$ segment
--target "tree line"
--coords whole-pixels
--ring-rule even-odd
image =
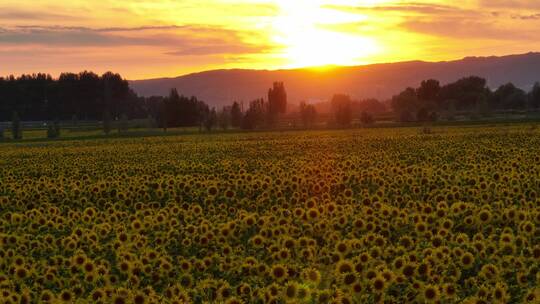
[[[528,93],[511,83],[503,84],[495,90],[491,90],[487,85],[487,81],[482,77],[470,76],[442,86],[438,80],[432,79],[422,81],[418,88],[408,88],[392,98],[391,105],[400,121],[429,121],[436,120],[442,113],[451,119],[456,111],[470,112],[483,115],[499,110],[531,110],[540,108],[540,83],[537,82]]]
[[[232,128],[252,129],[259,128],[270,128],[275,127],[279,120],[279,116],[285,113],[287,108],[287,94],[283,82],[275,82],[268,92],[267,99],[262,98],[253,100],[247,105],[247,109],[244,109],[243,103],[235,101],[230,105],[218,110],[211,108],[205,103],[199,100],[195,97],[187,97],[179,94],[176,89],[172,89],[167,97],[158,96],[154,96],[147,99],[146,104],[150,115],[156,118],[157,125],[166,131],[168,128],[181,127],[198,126],[202,129],[211,130],[218,127],[223,129]]]
[[[5,121],[10,119],[13,112],[17,112],[20,119],[27,121],[69,120],[73,119],[84,120],[102,120],[106,112],[113,117],[118,117],[123,114],[133,118],[145,117],[144,98],[139,97],[131,90],[127,81],[118,74],[110,72],[99,75],[92,72],[85,71],[78,73],[63,73],[56,79],[47,74],[22,75],[18,77],[10,76],[4,78],[0,77],[0,120]]]
[[[127,119],[146,118],[154,127],[169,128],[197,126],[201,129],[211,130],[215,128],[239,128],[243,129],[274,128],[280,123],[280,119],[287,111],[287,93],[283,82],[275,82],[267,93],[266,98],[255,99],[245,105],[240,101],[219,109],[213,108],[196,97],[183,96],[175,89],[171,89],[168,96],[141,97],[131,90],[128,82],[118,74],[110,72],[99,75],[92,72],[85,71],[78,73],[63,73],[56,79],[47,74],[22,75],[18,77],[11,76],[0,79],[0,121],[12,120],[12,134],[16,138],[21,136],[21,121],[48,121],[48,136],[57,137],[60,131],[59,120],[76,120],[101,121],[106,134],[112,130],[112,122],[116,120],[119,131],[127,129]],[[349,126],[355,119],[366,125],[375,122],[376,117],[382,113],[387,113],[388,105],[398,121],[433,121],[444,115],[449,118],[459,111],[486,114],[498,110],[524,110],[540,108],[540,83],[536,83],[528,93],[509,82],[492,91],[487,85],[487,81],[480,77],[472,76],[444,85],[434,79],[425,80],[416,88],[408,87],[385,103],[375,99],[354,100],[347,94],[336,94],[330,99],[328,111],[331,115],[327,123],[339,126]],[[304,127],[313,127],[317,121],[319,109],[317,105],[300,102],[296,117]]]
[[[22,121],[48,121],[47,136],[58,137],[60,132],[59,122],[68,120],[101,121],[105,133],[109,133],[113,127],[113,120],[118,125],[119,131],[125,129],[126,120],[145,118],[153,125],[165,129],[179,127],[191,127],[195,126],[209,130],[218,127],[225,129],[230,127],[248,129],[275,126],[280,115],[286,112],[287,96],[283,82],[275,82],[268,92],[267,100],[257,99],[250,102],[248,108],[244,111],[242,103],[236,102],[220,110],[216,110],[194,96],[190,97],[180,95],[176,89],[171,89],[168,96],[141,97],[131,90],[128,82],[118,74],[107,72],[100,76],[92,72],[85,71],[78,73],[63,73],[57,78],[41,73],[28,75],[0,77],[0,121],[11,121],[11,130],[14,138],[21,138]]]
[[[393,97],[387,102],[382,102],[376,99],[368,99],[361,101],[353,101],[349,95],[343,94],[337,94],[333,96],[330,102],[333,115],[333,123],[339,126],[348,126],[355,118],[363,124],[370,124],[374,122],[377,115],[386,112],[386,103],[390,106],[396,120],[403,122],[421,122],[434,121],[443,116],[447,119],[453,119],[457,112],[471,113],[475,115],[488,115],[496,111],[521,110],[540,110],[540,83],[536,83],[528,93],[511,83],[503,84],[495,90],[491,90],[487,85],[487,81],[483,78],[475,76],[470,76],[442,86],[438,80],[430,79],[422,81],[419,87],[415,88],[409,87]]]

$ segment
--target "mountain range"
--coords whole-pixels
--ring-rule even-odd
[[[494,89],[503,84],[510,82],[523,89],[530,90],[536,81],[540,81],[540,53],[529,53],[497,57],[467,57],[460,60],[439,62],[414,61],[346,67],[308,68],[284,70],[253,70],[241,69],[205,71],[172,78],[164,78],[130,81],[131,88],[141,96],[167,95],[171,88],[177,88],[179,93],[188,96],[195,96],[212,106],[220,107],[238,101],[248,102],[253,99],[265,97],[274,80],[285,82],[289,103],[295,104],[303,100],[310,102],[326,101],[336,93],[349,94],[353,99],[374,98],[384,100],[390,98],[407,87],[417,87],[423,79],[436,79],[445,84],[463,77],[474,75],[486,78],[489,86]]]

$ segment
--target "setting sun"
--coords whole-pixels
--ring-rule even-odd
[[[342,23],[352,23],[363,22],[367,20],[367,16],[339,11],[323,7],[323,1],[312,1],[308,0],[294,1],[278,1],[281,13],[274,19],[273,26],[279,32],[272,37],[274,42],[284,46],[283,56],[287,61],[286,65],[290,67],[299,67],[329,65],[353,65],[369,62],[369,56],[377,52],[378,46],[374,39],[330,30],[331,26]]]

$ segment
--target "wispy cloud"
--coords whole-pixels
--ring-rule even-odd
[[[400,3],[384,5],[367,5],[357,6],[335,5],[326,5],[326,7],[334,9],[343,10],[363,12],[377,12],[388,13],[392,12],[405,13],[430,14],[436,14],[457,13],[455,12],[463,13],[465,10],[450,5],[434,4],[426,3],[409,2],[405,3]]]
[[[171,51],[165,53],[171,55],[192,55],[225,54],[234,53],[243,54],[263,51],[268,45],[256,46],[243,41],[244,37],[257,34],[249,31],[238,31],[209,26],[199,25],[175,26],[176,25],[163,26],[117,27],[99,28],[55,26],[25,26],[6,28],[0,28],[0,45],[40,45],[48,47],[60,46],[65,47],[111,47],[134,46],[168,47]]]
[[[540,9],[540,2],[535,0],[479,0],[479,6],[489,8],[497,8],[518,9]]]
[[[379,16],[384,15],[393,15],[399,18],[394,25],[394,30],[403,30],[413,33],[432,35],[438,38],[446,37],[458,39],[481,40],[528,40],[536,36],[536,27],[522,27],[510,26],[506,21],[514,19],[525,20],[535,20],[540,19],[540,14],[512,14],[490,10],[485,8],[496,9],[507,6],[507,1],[489,0],[489,4],[478,6],[463,5],[460,1],[455,1],[453,5],[447,4],[416,2],[403,2],[385,5],[365,6],[328,6],[334,9],[353,11],[375,14]],[[519,8],[524,7],[531,8],[537,5],[530,5],[529,1],[508,1],[513,3]],[[479,0],[487,4],[488,0]]]
[[[447,37],[460,39],[479,40],[511,40],[511,41],[532,39],[536,34],[530,31],[524,30],[517,32],[513,30],[504,28],[498,27],[492,23],[480,20],[465,20],[457,18],[438,18],[440,19],[427,21],[415,20],[404,21],[401,25],[403,28],[413,32],[432,35],[436,37]]]
[[[527,20],[540,20],[540,13],[535,13],[537,14],[520,15],[512,15],[513,20],[514,19]]]
[[[74,16],[69,14],[61,13],[39,11],[28,9],[17,8],[11,7],[0,7],[0,21],[6,22],[7,21],[36,21],[51,20],[55,21],[66,20],[74,20],[84,18],[83,16]]]

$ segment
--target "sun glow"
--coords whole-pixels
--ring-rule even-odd
[[[284,46],[284,55],[287,61],[287,67],[299,67],[333,65],[355,65],[369,62],[369,56],[378,52],[381,48],[373,38],[359,36],[355,34],[335,31],[328,29],[333,25],[347,23],[352,24],[368,22],[368,17],[360,14],[355,14],[334,10],[324,6],[326,1],[318,0],[284,0],[278,2],[282,13],[274,20],[273,27],[277,32],[273,39],[276,44]]]

